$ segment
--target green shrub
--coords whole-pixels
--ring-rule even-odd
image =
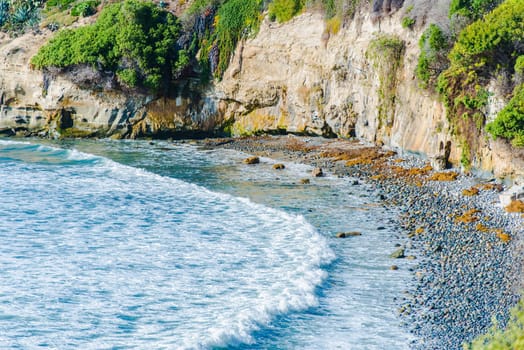
[[[492,77],[493,72],[511,72],[515,69],[517,58],[524,53],[524,49],[521,44],[524,30],[524,0],[506,0],[494,10],[465,28],[460,34],[449,55],[450,65],[448,69],[441,73],[438,79],[437,89],[442,96],[448,108],[448,116],[452,121],[463,115],[472,116],[482,112],[487,100],[485,89],[478,87],[485,86]],[[495,136],[506,137],[513,140],[518,134],[515,128],[519,122],[512,126],[508,124],[511,119],[514,123],[519,119],[515,113],[517,103],[513,102],[497,117],[497,121],[490,128],[490,132]],[[458,131],[464,133],[474,129],[464,125]],[[469,135],[468,140],[472,142],[477,135]],[[471,120],[472,125],[475,120]],[[456,124],[465,124],[461,122]]]
[[[450,54],[451,63],[468,66],[472,69],[479,70],[487,65],[494,66],[498,64],[506,64],[515,60],[514,56],[518,47],[516,44],[522,40],[522,33],[524,29],[524,2],[520,0],[507,0],[484,18],[473,23],[462,31],[457,41]]]
[[[243,37],[254,35],[258,30],[261,18],[260,12],[262,4],[262,0],[229,0],[218,9],[215,19],[216,23],[214,37],[214,42],[217,45],[219,54],[218,65],[215,71],[215,76],[221,77],[228,66],[233,53],[239,40]]]
[[[452,0],[450,4],[449,15],[450,17],[454,15],[460,15],[468,18],[474,20],[481,18],[482,16],[496,8],[503,0]]]
[[[420,53],[416,69],[416,75],[424,88],[434,85],[435,82],[439,74],[448,66],[449,62],[446,56],[449,49],[448,38],[440,28],[435,24],[430,24],[430,26],[425,30],[420,39],[419,42]]]
[[[372,62],[373,66],[377,73],[379,80],[379,89],[378,93],[379,99],[378,117],[379,121],[379,128],[385,125],[390,127],[393,120],[396,102],[397,74],[398,70],[401,66],[405,47],[405,42],[395,36],[389,35],[380,35],[371,41],[366,52],[366,57]]]
[[[322,8],[327,19],[334,17],[338,17],[343,20],[353,17],[357,9],[360,4],[366,2],[363,0],[306,0],[305,2],[307,7],[312,8]]]
[[[120,82],[125,86],[131,87],[140,86],[156,91],[162,88],[167,89],[177,68],[178,54],[176,43],[179,34],[180,26],[175,16],[161,9],[153,3],[136,0],[125,0],[125,1],[105,6],[95,24],[76,29],[59,31],[56,36],[40,49],[38,53],[32,58],[31,63],[35,68],[40,69],[47,67],[58,67],[62,68],[75,65],[86,64],[115,72]]]
[[[213,7],[218,5],[220,1],[221,0],[194,0],[186,11],[186,14],[190,15],[203,13],[202,12],[207,8]]]
[[[304,0],[275,0],[269,5],[268,12],[270,17],[276,19],[279,23],[285,22],[289,20],[295,16],[301,10],[304,5]]]
[[[471,152],[470,147],[467,141],[463,140],[461,143],[461,153],[460,162],[463,168],[467,170],[471,169],[471,161],[470,156],[471,158]]]
[[[487,106],[489,97],[489,93],[486,89],[479,85],[475,86],[475,94],[466,94],[457,96],[454,101],[455,106],[461,105],[468,110],[477,111],[482,109]],[[466,112],[465,115],[469,115]]]
[[[519,74],[520,75],[524,75],[524,55],[522,55],[518,57],[514,66],[515,73]]]
[[[63,10],[69,7],[69,5],[76,1],[77,0],[48,0],[46,3],[46,8],[58,7],[59,8]]]
[[[500,329],[495,319],[493,325],[487,333],[477,338],[470,344],[464,344],[464,350],[511,350],[524,349],[524,301],[522,300],[511,310],[510,319],[505,329]]]
[[[96,8],[99,4],[99,0],[86,0],[88,1],[83,1],[75,5],[71,10],[71,15],[74,16],[78,16],[87,17],[92,15],[96,13]]]
[[[500,111],[495,120],[487,125],[487,131],[491,133],[493,137],[502,137],[513,141],[513,144],[517,146],[521,146],[524,139],[524,83],[515,88],[513,96],[507,105]]]
[[[131,69],[127,68],[125,69],[119,70],[116,74],[119,82],[125,86],[137,86],[138,82],[138,77],[137,73],[135,69]]]
[[[416,20],[410,17],[404,17],[402,20],[401,24],[403,28],[412,28],[413,26],[416,22]]]

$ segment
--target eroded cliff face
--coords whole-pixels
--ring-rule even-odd
[[[172,98],[157,99],[146,94],[121,92],[101,87],[97,89],[85,89],[72,82],[71,76],[84,80],[90,77],[78,77],[79,74],[89,74],[88,70],[79,69],[69,73],[69,77],[65,75],[31,69],[30,60],[42,44],[48,40],[52,34],[46,30],[40,33],[30,33],[12,40],[5,36],[0,38],[0,134],[9,135],[33,135],[57,137],[87,137],[91,136],[104,137],[166,137],[187,133],[210,132],[216,128],[214,103],[207,103],[206,98],[202,97],[194,81],[185,81],[180,83],[180,92],[175,91]],[[192,88],[195,93],[188,93]]]
[[[318,14],[306,13],[282,25],[264,21],[257,36],[240,44],[233,60],[222,81],[216,85],[214,97],[224,118],[230,121],[231,132],[238,135],[281,131],[343,137],[354,136],[393,148],[422,153],[434,160],[434,165],[444,165],[446,156],[454,165],[460,165],[463,145],[454,138],[446,114],[446,109],[437,96],[419,87],[414,75],[419,52],[418,43],[421,31],[402,28],[401,23],[401,12],[378,19],[364,13],[358,14],[355,20],[335,34],[327,32],[323,18]],[[524,176],[524,151],[512,149],[505,141],[483,140],[482,152],[472,161],[474,166],[501,175]],[[394,38],[401,42],[398,66],[390,62],[393,58],[387,50],[371,43]],[[492,112],[497,113],[502,105],[493,98]]]
[[[418,42],[422,29],[411,30],[401,27],[401,11],[380,17],[362,10],[353,21],[336,33],[329,33],[321,14],[305,13],[282,25],[264,20],[256,37],[241,42],[223,79],[204,91],[196,81],[181,82],[177,91],[172,91],[173,98],[156,99],[152,96],[136,93],[126,93],[108,89],[83,89],[63,75],[52,74],[31,69],[29,60],[52,33],[27,34],[16,39],[0,38],[0,134],[37,135],[45,136],[152,137],[193,136],[197,133],[211,134],[222,128],[236,136],[267,132],[278,133],[286,132],[343,137],[354,136],[393,148],[422,153],[433,159],[435,165],[443,165],[447,157],[456,165],[460,164],[462,145],[453,135],[443,106],[438,97],[419,87],[414,75],[418,54]],[[513,149],[503,140],[493,141],[486,137],[473,165],[501,176],[524,177],[524,150]],[[504,104],[494,91],[489,113],[494,116]],[[396,40],[393,54],[382,46],[372,44],[385,38]]]

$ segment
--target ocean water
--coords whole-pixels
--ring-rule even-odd
[[[365,184],[353,185],[353,180],[330,176],[312,180],[311,185],[300,185],[299,178],[307,177],[310,167],[286,162],[286,169],[278,172],[272,169],[272,159],[262,159],[262,165],[250,166],[240,162],[246,155],[236,151],[200,149],[193,145],[138,141],[74,141],[53,143],[36,140],[25,142],[0,139],[0,349],[408,349],[412,338],[400,324],[396,309],[410,282],[410,261],[393,261],[388,257],[398,240],[394,209],[380,206],[375,188]],[[362,231],[362,236],[345,239],[334,239],[336,231]],[[397,272],[388,268],[394,263],[401,267]]]

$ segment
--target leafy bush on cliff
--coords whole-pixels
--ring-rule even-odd
[[[365,0],[275,0],[271,1],[255,0],[194,0],[184,15],[184,28],[192,33],[190,36],[184,35],[183,41],[185,50],[190,59],[198,53],[198,60],[203,77],[211,75],[220,79],[228,66],[237,43],[242,39],[250,36],[257,32],[266,6],[270,17],[280,22],[284,22],[296,15],[305,7],[312,8],[321,8],[324,12],[327,20],[326,31],[335,34],[340,28],[344,19],[352,17],[357,8]]]
[[[96,8],[99,4],[99,0],[85,0],[87,1],[82,1],[76,4],[71,10],[71,15],[74,16],[80,16],[85,17],[90,16],[96,13]]]
[[[255,34],[258,30],[261,19],[262,0],[229,0],[218,9],[215,19],[215,29],[214,38],[218,47],[219,54],[218,65],[216,71],[216,75],[221,76],[228,66],[232,55],[238,42],[242,37],[246,37]]]
[[[493,76],[495,72],[506,72],[509,76],[513,75],[517,58],[524,53],[524,48],[521,43],[524,30],[524,0],[506,0],[501,5],[481,19],[474,22],[463,30],[458,38],[449,55],[450,67],[439,76],[437,88],[443,97],[448,109],[448,114],[452,120],[458,121],[457,117],[471,117],[475,116],[477,120],[470,120],[474,124],[478,124],[479,116],[483,117],[483,109],[487,102],[487,95],[484,87]],[[466,122],[461,121],[455,124],[464,124],[458,132],[468,137],[468,131],[473,129],[468,127]],[[508,114],[507,117],[514,118],[516,114]],[[497,133],[507,135],[509,133]]]
[[[154,91],[168,88],[172,78],[176,73],[179,54],[176,43],[179,35],[180,25],[175,16],[163,10],[153,3],[136,0],[127,0],[122,2],[109,5],[104,8],[95,24],[72,30],[68,29],[61,31],[32,58],[31,63],[36,68],[56,67],[63,68],[76,65],[91,65],[94,69],[114,71],[121,85],[128,87],[145,87]]]
[[[47,0],[46,4],[46,8],[59,7],[57,8],[63,9],[67,9],[69,6],[71,4],[77,0]]]
[[[502,111],[501,110],[494,121],[487,125],[487,131],[491,133],[495,137],[502,137],[511,140],[516,147],[524,147],[524,83],[515,88],[515,91],[512,98]]]
[[[433,86],[439,74],[448,66],[449,62],[446,56],[449,49],[449,40],[440,27],[435,24],[431,24],[422,35],[419,42],[420,53],[416,70],[416,75],[421,82],[424,88],[429,86]]]
[[[321,7],[323,10],[326,18],[330,18],[337,17],[343,20],[353,17],[358,7],[361,3],[365,3],[365,0],[307,0],[305,5],[309,8]],[[374,3],[377,1],[375,0]]]
[[[464,345],[464,350],[509,350],[524,349],[524,302],[522,299],[511,311],[510,319],[505,329],[498,328],[496,322],[487,334],[481,336],[476,339],[470,344]]]
[[[279,22],[285,22],[289,20],[295,16],[303,7],[305,3],[305,0],[275,0],[269,5],[268,12],[269,10],[269,15],[271,19],[275,19]]]
[[[377,73],[379,81],[379,87],[378,91],[379,101],[378,113],[379,125],[379,129],[383,126],[391,127],[393,122],[393,116],[395,111],[396,99],[396,90],[398,79],[397,73],[402,64],[402,59],[405,49],[405,43],[399,37],[392,35],[379,35],[370,42],[365,56],[372,62],[374,68]]]
[[[450,6],[449,14],[451,18],[453,15],[458,15],[474,20],[480,18],[487,13],[495,9],[503,0],[452,0]]]
[[[228,66],[238,41],[255,34],[258,30],[262,16],[263,4],[262,0],[197,0],[189,8],[186,15],[186,23],[190,22],[193,32],[187,51],[188,55],[198,52],[200,64],[204,74],[212,73],[217,78],[221,78]]]

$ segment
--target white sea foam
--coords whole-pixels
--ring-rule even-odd
[[[58,167],[55,161],[46,163],[47,155],[29,169],[8,162],[0,167],[2,205],[0,209],[0,217],[6,218],[0,226],[0,327],[1,341],[8,347],[35,348],[40,344],[62,349],[96,349],[122,346],[142,348],[206,348],[253,342],[253,332],[269,324],[278,315],[306,309],[318,303],[315,290],[326,276],[323,266],[331,261],[334,256],[326,241],[304,218],[256,204],[247,199],[210,191],[198,186],[80,152],[40,146],[27,152],[51,153],[65,161],[97,160],[88,167]]]

